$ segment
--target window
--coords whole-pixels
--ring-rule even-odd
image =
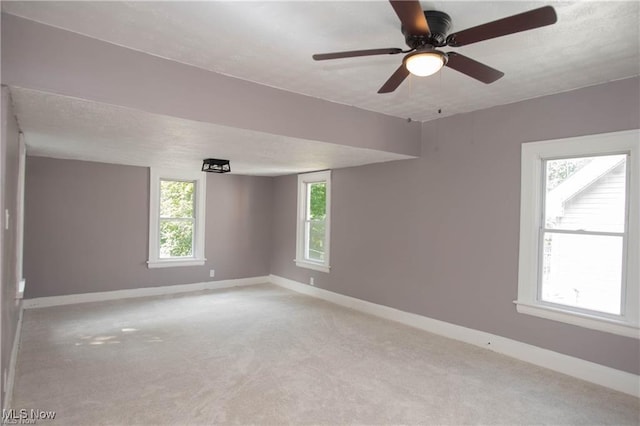
[[[298,175],[298,208],[297,239],[296,262],[297,266],[325,272],[330,272],[329,257],[330,215],[331,171],[317,172]]]
[[[204,239],[205,189],[206,175],[200,172],[188,173],[178,171],[151,169],[150,178],[150,215],[149,268],[177,266],[186,266],[203,265],[205,261],[204,254]]]
[[[640,132],[636,130],[558,140],[522,144],[522,177],[519,281],[517,307],[518,312],[529,314],[622,335],[638,338],[639,283],[638,262],[640,240],[639,235],[640,168],[638,162],[640,151]]]

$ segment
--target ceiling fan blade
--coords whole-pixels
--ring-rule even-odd
[[[389,93],[394,91],[406,78],[409,74],[408,70],[403,63],[400,66],[384,84],[378,91],[379,94],[384,93]]]
[[[317,54],[312,55],[313,59],[317,61],[334,59],[355,57],[375,55],[391,54],[395,54],[402,53],[402,49],[398,48],[385,48],[381,49],[372,49],[364,50],[348,51]]]
[[[393,8],[400,20],[405,31],[412,35],[430,35],[430,30],[421,5],[419,1],[415,0],[410,1],[400,0],[389,0]]]
[[[466,75],[487,84],[492,83],[504,76],[504,73],[463,55],[453,52],[447,52],[448,59],[446,66]]]
[[[452,34],[447,37],[447,45],[455,47],[462,46],[515,33],[529,30],[553,24],[557,22],[557,16],[553,7],[549,6],[540,8],[498,20],[474,27]]]

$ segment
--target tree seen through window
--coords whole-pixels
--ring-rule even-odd
[[[194,256],[194,249],[193,245],[194,239],[195,213],[195,182],[189,181],[161,180],[160,185],[160,258],[189,257]]]
[[[309,200],[308,219],[309,227],[308,250],[307,256],[311,260],[324,261],[325,247],[325,238],[326,200],[326,185],[323,181],[319,183],[313,183],[309,184]]]

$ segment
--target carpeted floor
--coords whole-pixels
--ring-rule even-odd
[[[234,289],[26,310],[24,316],[13,403],[15,409],[56,410],[56,420],[39,420],[38,425],[89,425],[288,424],[508,424],[639,425],[640,407],[638,399],[481,349],[337,306],[270,285],[261,285]]]

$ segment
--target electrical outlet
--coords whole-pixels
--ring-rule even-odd
[[[210,269],[209,275],[211,276],[209,277],[214,277],[215,275],[215,271],[214,269]]]
[[[310,277],[310,285],[313,286],[315,285],[314,281],[314,277]]]

